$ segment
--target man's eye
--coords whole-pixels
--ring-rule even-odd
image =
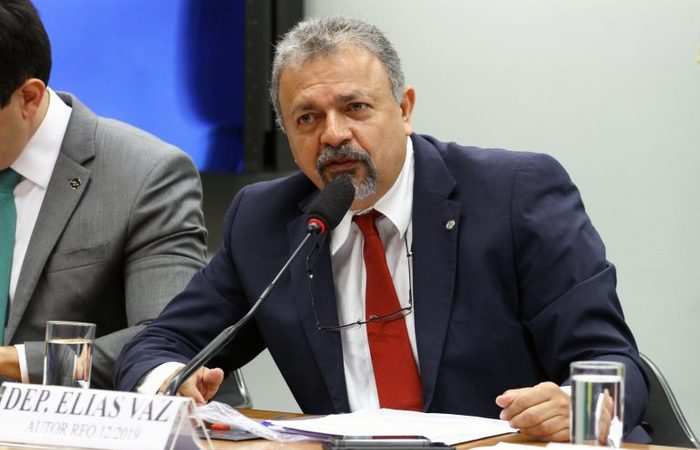
[[[364,103],[355,102],[357,103],[352,103],[350,106],[351,110],[356,111],[363,111],[368,106]]]
[[[310,114],[304,114],[298,118],[298,123],[301,124],[308,124],[312,122],[313,120],[313,116]]]

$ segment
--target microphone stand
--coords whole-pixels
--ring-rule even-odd
[[[236,323],[226,328],[218,335],[185,365],[177,375],[173,378],[165,392],[165,395],[175,395],[183,383],[197,370],[205,364],[234,338],[237,333],[252,317],[260,305],[268,296],[278,281],[310,239],[321,231],[320,229],[311,225],[308,233],[283,266],[273,280],[262,293],[247,313]]]

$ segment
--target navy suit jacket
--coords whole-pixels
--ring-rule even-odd
[[[425,411],[497,417],[500,410],[493,400],[506,389],[531,386],[543,381],[566,382],[571,361],[589,359],[619,360],[627,364],[625,423],[638,424],[645,409],[647,394],[634,339],[625,322],[615,290],[615,269],[606,259],[603,243],[589,220],[577,190],[562,167],[553,158],[540,154],[465,147],[414,134],[415,170],[413,217],[413,260],[415,325]],[[225,218],[223,246],[211,261],[143,332],[124,349],[114,374],[116,386],[130,391],[146,372],[165,361],[187,361],[224,328],[242,318],[306,234],[306,210],[319,190],[300,172],[289,177],[247,186],[236,195]],[[208,365],[230,370],[242,366],[267,347],[303,411],[314,414],[348,412],[340,334],[316,329],[305,268],[307,249],[291,266],[251,321],[225,350]],[[322,246],[314,277],[314,297],[322,324],[338,323],[328,242]],[[457,223],[454,227],[445,226],[451,219]]]

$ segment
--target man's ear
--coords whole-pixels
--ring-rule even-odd
[[[415,105],[415,91],[413,87],[408,86],[404,89],[404,93],[400,105],[401,110],[402,114],[402,119],[404,124],[405,132],[407,136],[413,133],[411,122],[411,118],[413,109]]]
[[[44,82],[36,78],[30,78],[25,81],[18,89],[20,97],[21,103],[20,107],[22,112],[23,118],[28,119],[32,119],[41,108],[43,99],[46,94],[46,86]]]

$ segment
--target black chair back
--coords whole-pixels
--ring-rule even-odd
[[[646,355],[639,353],[644,364],[644,371],[649,382],[649,399],[647,411],[643,420],[642,425],[650,436],[653,444],[660,445],[693,448],[700,448],[700,444],[686,420],[667,381],[657,366],[646,356]]]
[[[235,408],[252,408],[252,400],[240,368],[228,375],[220,387],[217,393],[212,399],[213,400],[225,403]]]

